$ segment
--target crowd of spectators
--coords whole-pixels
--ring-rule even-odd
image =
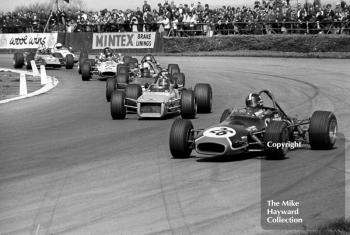
[[[334,5],[328,4],[322,5],[320,0],[315,0],[311,2],[301,0],[292,6],[289,0],[268,0],[256,1],[252,7],[242,6],[237,7],[225,6],[214,8],[200,2],[188,4],[175,4],[174,1],[169,2],[165,0],[164,4],[160,3],[153,9],[145,0],[143,5],[135,10],[109,10],[105,9],[100,11],[75,11],[69,10],[65,11],[58,9],[49,13],[42,10],[38,12],[32,11],[25,12],[21,11],[15,12],[0,13],[1,33],[44,32],[56,31],[75,32],[162,32],[167,36],[190,36],[220,34],[258,34],[291,33],[316,34],[318,33],[349,34],[350,23],[350,8],[345,1],[338,2]]]

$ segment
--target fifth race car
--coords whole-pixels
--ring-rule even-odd
[[[175,120],[171,128],[169,142],[171,155],[175,158],[188,158],[193,150],[200,154],[216,156],[223,155],[236,155],[241,153],[256,152],[262,152],[267,158],[274,159],[284,159],[289,149],[301,144],[304,145],[310,145],[311,149],[332,149],[336,142],[337,126],[337,120],[333,112],[327,111],[315,111],[310,118],[300,120],[287,115],[276,101],[272,93],[267,90],[263,90],[257,93],[252,93],[247,96],[246,101],[246,107],[239,109],[226,109],[223,113],[218,124],[207,127],[208,128],[195,129],[190,120],[179,119]],[[265,106],[261,97],[262,94],[268,97],[272,107]]]

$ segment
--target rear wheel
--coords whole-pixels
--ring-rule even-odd
[[[111,117],[112,115],[113,120],[120,119],[125,119],[126,115],[125,99],[125,95],[124,91],[114,91],[111,96],[110,105]]]
[[[88,62],[84,62],[81,68],[82,76],[82,80],[85,81],[89,81],[91,78],[91,67],[90,62],[86,61]]]
[[[269,159],[280,160],[284,159],[288,151],[288,147],[286,146],[281,147],[283,143],[284,144],[288,143],[290,135],[288,128],[286,123],[282,121],[270,121],[267,126],[266,128],[265,135],[265,149],[266,157]]]
[[[227,119],[230,115],[232,111],[231,109],[225,109],[220,118],[220,123]]]
[[[195,85],[194,91],[196,99],[197,104],[197,108],[198,112],[203,113],[210,113],[212,108],[212,89],[210,85],[206,83],[199,83]]]
[[[74,66],[74,59],[73,55],[69,54],[67,54],[66,57],[66,63],[65,65],[66,69],[72,69]]]
[[[138,68],[138,62],[137,58],[131,58],[129,64],[130,69],[133,69]]]
[[[172,75],[176,73],[180,73],[180,69],[178,64],[169,64],[168,67],[168,73]]]
[[[122,64],[118,64],[117,69],[117,74],[129,74],[130,67],[128,65]]]
[[[14,59],[13,63],[14,61],[13,65],[14,63],[14,68],[22,68],[24,64],[24,55],[21,53],[18,52],[14,54]]]
[[[315,111],[312,116],[310,121],[309,132],[309,139],[310,145],[312,149],[332,149],[336,141],[337,127],[337,121],[334,113],[327,111]]]
[[[127,74],[120,74],[118,73],[116,77],[117,84],[117,88],[123,89],[126,88],[127,84],[128,86],[129,80],[129,75]]]
[[[170,151],[174,159],[175,158],[189,158],[193,148],[194,137],[193,130],[193,125],[191,121],[189,120],[180,119],[176,119],[172,125],[170,132],[170,136],[169,141]]]
[[[191,90],[184,90],[182,93],[180,102],[181,110],[181,114],[182,118],[188,119],[195,118],[197,112],[196,107],[196,102],[194,92]]]
[[[134,101],[132,101],[127,99],[126,101],[126,105],[133,106],[137,107],[136,106],[136,102],[135,101],[139,98],[142,94],[142,87],[138,84],[128,84],[125,90],[126,97],[131,99],[136,100]]]
[[[106,98],[107,102],[110,102],[111,96],[112,94],[115,89],[116,83],[116,79],[113,77],[111,77],[107,79],[106,84]]]

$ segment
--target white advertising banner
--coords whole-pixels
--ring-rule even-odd
[[[57,33],[21,33],[19,34],[0,34],[0,49],[20,49],[33,48],[37,48],[40,46],[44,46],[47,48],[52,48],[55,44],[57,41]]]
[[[106,47],[109,47],[113,49],[131,49],[154,48],[156,33],[154,32],[141,32],[137,33],[93,33],[93,42],[92,49],[102,49]]]

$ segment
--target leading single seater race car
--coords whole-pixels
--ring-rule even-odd
[[[21,68],[25,65],[26,69],[32,69],[31,61],[33,60],[38,68],[40,65],[44,65],[45,67],[58,68],[64,66],[68,69],[72,69],[74,65],[74,57],[72,53],[64,53],[65,57],[57,48],[50,48],[40,47],[34,52],[32,51],[23,53],[17,52],[14,55],[13,63],[15,68]]]
[[[158,78],[158,79],[154,84],[146,85],[146,89],[142,94],[142,87],[138,84],[131,84],[126,87],[125,92],[117,90],[112,93],[110,108],[112,117],[114,119],[124,119],[127,112],[132,113],[137,113],[139,118],[162,118],[169,114],[180,114],[184,118],[194,118],[198,112],[210,112],[212,107],[212,90],[209,84],[202,83],[196,85],[194,91],[186,89],[175,84],[171,84],[169,77],[166,74]]]
[[[65,65],[70,69],[73,68],[74,64],[78,62],[78,57],[74,52],[72,47],[66,47],[64,46],[60,43],[56,43],[52,49],[51,48],[52,54],[53,54],[57,57],[60,58],[60,57],[65,59],[66,63]]]
[[[281,108],[270,91],[266,90],[261,90],[258,95],[264,94],[272,100],[273,107],[262,107],[263,113],[257,114],[246,108],[239,110],[228,109],[224,111],[218,124],[202,129],[194,129],[191,121],[180,119],[175,120],[171,128],[169,142],[171,154],[175,158],[188,158],[193,150],[200,154],[217,156],[222,155],[234,155],[242,153],[259,151],[264,153],[267,158],[274,159],[284,159],[289,149],[307,144],[311,145],[311,149],[332,149],[336,141],[337,125],[337,120],[334,114],[328,111],[315,111],[310,118],[300,120],[288,116]]]

